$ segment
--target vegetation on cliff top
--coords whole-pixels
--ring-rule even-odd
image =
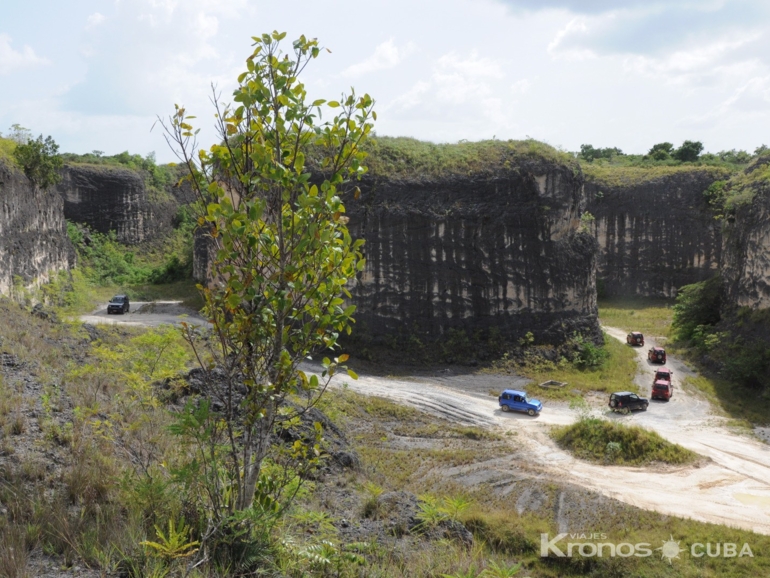
[[[367,162],[370,174],[396,178],[433,178],[457,175],[467,176],[488,174],[502,170],[515,169],[522,160],[541,160],[565,164],[574,170],[578,167],[577,162],[573,155],[544,143],[531,139],[519,141],[515,140],[502,141],[498,140],[487,140],[475,142],[462,142],[451,144],[438,144],[405,137],[385,137],[380,136],[372,138],[365,148],[369,155]]]
[[[143,157],[138,154],[131,154],[127,151],[114,155],[104,156],[102,151],[96,150],[85,154],[63,153],[62,157],[66,164],[78,166],[83,166],[106,170],[122,168],[135,171],[143,177],[149,193],[150,200],[164,200],[168,198],[167,190],[179,180],[182,174],[178,167],[173,164],[157,164],[154,151]]]
[[[581,163],[581,167],[586,178],[586,181],[609,187],[623,187],[637,185],[674,175],[698,172],[707,173],[712,179],[726,179],[736,170],[726,165],[712,165],[696,163],[670,164],[657,162],[641,163],[637,165],[631,164],[627,165],[601,161],[592,163]]]
[[[713,183],[704,193],[710,206],[714,213],[716,218],[721,218],[732,213],[741,206],[750,204],[758,192],[763,190],[770,191],[770,152],[763,152],[752,161],[743,171],[736,174],[727,180],[719,180]]]

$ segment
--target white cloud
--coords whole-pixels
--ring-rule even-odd
[[[671,82],[680,84],[690,82],[696,77],[713,73],[718,68],[745,68],[746,62],[740,58],[732,58],[740,48],[761,38],[759,33],[745,35],[740,38],[732,39],[719,39],[709,44],[699,44],[689,47],[658,57],[650,57],[642,55],[633,55],[626,58],[623,65],[629,73],[661,78]],[[724,69],[719,72],[724,75]]]
[[[96,12],[90,15],[89,15],[86,21],[86,29],[90,29],[100,25],[105,21],[106,17],[102,14],[98,12]]]
[[[0,74],[7,74],[14,71],[42,65],[49,64],[47,59],[37,56],[32,48],[26,45],[20,51],[14,50],[11,45],[12,39],[9,35],[0,33]]]
[[[392,38],[377,46],[373,54],[365,60],[359,63],[349,66],[340,75],[344,77],[357,77],[374,71],[390,69],[395,67],[405,59],[415,48],[414,44],[410,42],[400,48],[395,43]]]
[[[583,42],[590,37],[590,32],[587,19],[582,17],[570,20],[564,28],[558,31],[556,35],[547,48],[549,54],[555,57],[560,57],[566,60],[584,60],[596,57],[596,53],[592,50],[583,46]]]
[[[531,90],[532,86],[532,82],[528,79],[524,78],[517,81],[512,84],[510,88],[511,93],[515,95],[522,95],[526,94]]]
[[[765,115],[770,111],[770,76],[751,78],[746,84],[738,88],[735,92],[725,103],[725,108],[730,108],[749,113],[759,112]]]

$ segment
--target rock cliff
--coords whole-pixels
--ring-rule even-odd
[[[66,232],[62,201],[55,192],[42,190],[32,184],[22,172],[0,159],[0,294],[9,294],[14,284],[14,278],[18,277],[26,287],[47,281],[51,272],[70,269],[75,264],[75,253]]]
[[[597,274],[600,293],[611,295],[673,297],[679,287],[709,278],[717,274],[721,256],[721,223],[714,218],[703,193],[713,182],[726,177],[724,170],[708,167],[600,168],[585,164],[588,211],[595,216],[595,234],[600,247]]]
[[[127,244],[136,244],[153,239],[171,229],[173,218],[179,205],[193,199],[189,188],[171,187],[166,191],[153,191],[148,189],[143,172],[113,165],[66,164],[62,172],[62,180],[56,187],[64,202],[65,215],[67,219],[84,224],[101,233],[115,231],[118,241]]]
[[[346,206],[352,237],[365,239],[366,266],[351,293],[357,307],[355,334],[374,344],[417,337],[423,343],[444,339],[452,330],[463,331],[467,337],[487,338],[497,334],[511,341],[532,332],[536,343],[562,344],[577,332],[600,341],[595,286],[597,241],[589,234],[579,232],[580,216],[585,209],[582,173],[573,159],[539,143],[534,151],[528,143],[467,143],[490,149],[468,161],[437,161],[443,155],[458,154],[459,145],[433,145],[415,142],[421,153],[426,146],[441,149],[424,155],[400,155],[391,150],[373,152],[369,160],[372,171],[360,182],[361,198],[347,199]],[[207,235],[196,235],[194,277],[203,283],[210,278],[211,247]]]
[[[64,210],[67,219],[89,225],[92,229],[105,234],[114,230],[119,241],[129,244],[138,243],[147,239],[150,232],[150,209],[143,180],[137,172],[127,169],[106,165],[66,165],[62,172],[62,179],[56,188],[64,202]]]
[[[512,158],[507,165],[490,172],[468,176],[455,175],[422,177],[418,174],[395,178],[375,174],[363,181],[361,199],[346,204],[352,236],[365,239],[366,268],[353,292],[358,330],[378,338],[415,336],[422,340],[440,339],[450,330],[462,330],[471,335],[497,330],[508,339],[516,339],[531,331],[538,342],[560,343],[577,331],[595,337],[599,336],[595,286],[596,243],[590,235],[578,233],[581,214],[585,207],[582,176],[576,165],[534,157]]]
[[[748,307],[754,309],[770,309],[770,154],[758,159],[742,173],[728,182],[729,194],[725,214],[722,275],[725,289],[726,304],[730,307]]]

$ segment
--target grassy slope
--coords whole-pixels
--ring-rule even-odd
[[[652,163],[640,166],[631,166],[596,162],[590,163],[582,162],[581,165],[587,181],[599,183],[606,186],[619,187],[639,184],[676,174],[695,172],[706,172],[717,178],[727,178],[736,170],[732,167],[724,166],[714,166],[694,164],[666,164]]]
[[[672,300],[649,298],[613,298],[599,300],[599,313],[600,321],[603,325],[620,328],[627,332],[634,331],[640,331],[644,334],[656,338],[670,338],[670,327],[673,317]]]
[[[13,156],[13,152],[16,147],[16,143],[14,141],[0,137],[0,162],[5,162],[13,166],[17,166],[16,162]]]
[[[638,393],[638,388],[634,381],[637,369],[634,351],[612,338],[605,336],[605,347],[610,357],[599,367],[582,369],[566,362],[557,365],[537,363],[521,368],[517,368],[517,372],[532,379],[533,383],[527,386],[527,393],[532,397],[543,399],[570,399],[593,391],[606,392],[625,390]],[[562,389],[544,389],[536,385],[549,380],[567,382],[567,386]],[[576,395],[575,390],[581,392]]]
[[[522,141],[504,141],[492,140],[451,144],[437,144],[404,137],[377,137],[365,146],[370,156],[366,159],[370,174],[398,178],[432,178],[451,175],[469,175],[509,169],[522,160],[529,159],[536,159],[567,164],[579,171],[577,162],[571,154],[554,148],[544,143],[530,139]]]
[[[500,564],[524,563],[523,576],[553,577],[582,576],[604,577],[609,576],[732,577],[769,575],[770,561],[763,554],[770,546],[770,537],[735,529],[662,515],[615,502],[605,503],[604,507],[574,504],[564,505],[582,509],[586,522],[585,527],[569,529],[576,532],[603,532],[611,542],[648,543],[657,548],[672,535],[687,550],[694,543],[718,542],[749,543],[755,558],[692,558],[688,552],[670,564],[656,552],[648,558],[559,559],[539,557],[540,534],[547,531],[553,538],[558,532],[557,510],[561,488],[552,482],[536,485],[544,501],[539,509],[521,513],[517,508],[518,500],[533,489],[524,478],[500,493],[485,483],[458,484],[449,473],[460,467],[483,470],[485,462],[508,460],[507,453],[515,451],[515,435],[510,441],[495,439],[485,444],[455,433],[447,435],[443,430],[452,428],[452,424],[384,400],[343,391],[324,398],[324,409],[340,423],[364,460],[356,477],[337,482],[338,487],[351,484],[365,495],[367,483],[373,483],[387,491],[404,490],[420,495],[428,493],[451,498],[463,497],[472,504],[458,516],[475,534],[478,544],[469,550],[447,541],[439,550],[422,545],[402,553],[401,561],[415,578],[445,574],[458,575],[473,567],[478,571],[490,561]],[[403,574],[387,559],[375,561],[365,568],[370,575],[393,576]],[[419,437],[422,443],[407,450],[403,444],[404,436]],[[682,455],[674,450],[663,457]],[[454,446],[449,445],[446,437],[453,437]]]

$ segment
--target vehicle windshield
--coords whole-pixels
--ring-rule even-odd
[[[656,379],[664,380],[668,380],[670,378],[670,374],[666,372],[658,372],[656,376]]]
[[[124,296],[120,295],[116,296],[114,296],[111,300],[111,302],[121,302],[124,300]]]

